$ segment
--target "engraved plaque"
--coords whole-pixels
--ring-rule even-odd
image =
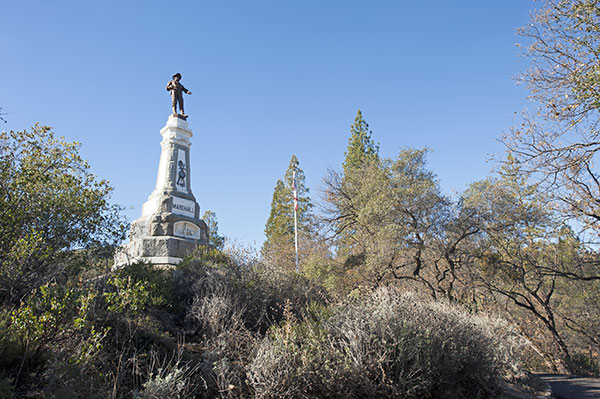
[[[178,237],[186,238],[191,239],[200,240],[201,236],[201,231],[199,227],[192,223],[184,221],[180,221],[175,223],[174,228],[174,235]]]
[[[191,217],[195,217],[195,201],[189,200],[175,196],[173,196],[172,205],[172,213],[185,216]]]

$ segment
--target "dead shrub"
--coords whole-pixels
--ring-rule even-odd
[[[363,398],[367,397],[390,398],[441,398],[452,397],[473,398],[494,397],[500,393],[501,377],[510,377],[518,367],[513,361],[520,345],[517,335],[503,322],[482,316],[473,316],[456,307],[423,299],[411,294],[401,294],[389,289],[380,289],[367,299],[336,306],[304,321],[290,321],[275,329],[263,340],[249,369],[249,380],[258,398],[293,397]]]

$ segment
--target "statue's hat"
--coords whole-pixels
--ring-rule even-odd
[[[180,73],[179,73],[177,73],[173,75],[172,77],[174,80],[177,76],[180,80],[182,76]]]

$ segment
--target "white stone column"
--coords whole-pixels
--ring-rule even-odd
[[[142,207],[142,216],[145,216],[167,210],[160,208],[161,197],[177,193],[183,200],[178,199],[179,202],[187,202],[193,199],[191,188],[190,150],[192,133],[187,121],[170,114],[166,125],[161,129],[160,133],[163,138],[161,142],[161,152],[155,188]],[[191,217],[198,216],[192,214]]]

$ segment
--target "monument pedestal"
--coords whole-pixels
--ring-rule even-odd
[[[115,256],[115,267],[141,261],[161,266],[174,266],[199,245],[205,245],[208,240],[206,223],[199,218],[200,209],[191,190],[190,181],[190,151],[192,132],[189,128],[187,121],[175,115],[170,115],[166,125],[160,132],[163,138],[161,142],[161,152],[155,188],[143,205],[141,217],[132,223],[130,233],[130,242],[119,249]]]

